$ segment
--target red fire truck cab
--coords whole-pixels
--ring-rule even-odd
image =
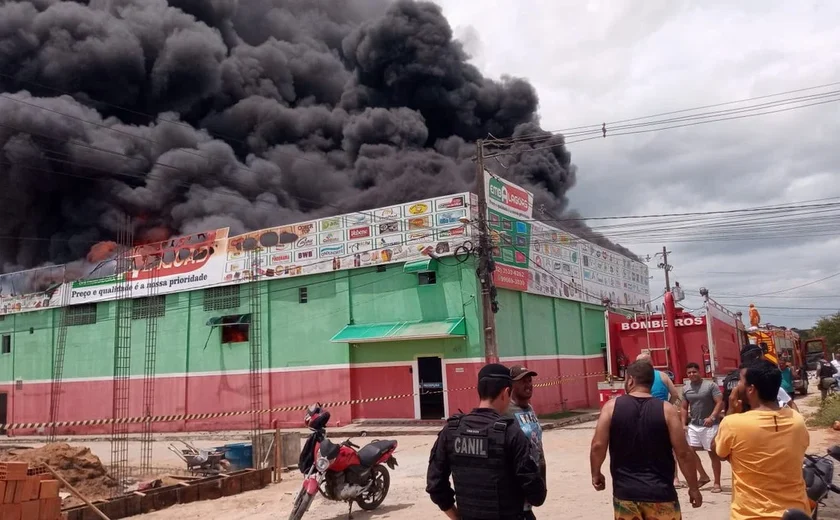
[[[741,346],[747,341],[746,330],[739,313],[733,313],[707,296],[702,312],[694,314],[676,306],[672,293],[666,291],[663,313],[639,312],[607,308],[605,315],[607,338],[606,358],[607,372],[606,380],[598,383],[601,406],[609,400],[624,393],[624,369],[643,352],[649,352],[655,368],[669,374],[676,385],[681,386],[685,377],[685,365],[691,362],[697,363],[704,377],[715,381],[721,386],[724,377],[739,366]]]

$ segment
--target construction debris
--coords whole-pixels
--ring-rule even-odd
[[[29,469],[29,465],[25,462],[10,462],[0,462],[0,518],[7,520],[59,520],[61,513],[61,500],[59,496],[59,482],[48,472],[44,472]]]
[[[41,465],[47,465],[54,469],[61,477],[88,499],[93,501],[107,499],[112,495],[112,490],[118,483],[109,476],[106,469],[99,458],[92,453],[88,448],[80,446],[72,446],[66,443],[52,443],[39,448],[29,449],[15,449],[0,455],[0,460],[25,462],[36,472]],[[83,501],[74,496],[66,499],[63,504],[65,508],[83,504]]]
[[[51,475],[57,479],[57,483],[59,482],[67,488],[77,498],[82,501],[98,516],[103,520],[111,520],[86,497],[82,494],[69,483],[55,470],[47,465],[43,466],[49,471]],[[55,486],[56,495],[58,495],[58,485]],[[42,481],[42,490],[44,485]]]

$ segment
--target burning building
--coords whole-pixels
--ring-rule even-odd
[[[460,193],[229,236],[223,228],[134,247],[104,262],[113,263],[122,255],[131,259],[126,270],[62,283],[46,292],[0,298],[2,352],[0,356],[0,398],[6,401],[4,423],[47,422],[53,400],[61,398],[56,421],[108,418],[112,412],[117,303],[128,301],[131,307],[130,416],[143,417],[143,377],[149,361],[148,320],[156,320],[154,415],[221,414],[249,409],[249,377],[260,377],[264,409],[352,399],[352,404],[332,407],[333,415],[344,422],[360,418],[439,419],[474,402],[474,380],[484,358],[480,296],[473,251],[475,195]],[[646,268],[639,263],[561,231],[505,212],[507,202],[490,199],[489,226],[493,232],[498,298],[497,331],[502,362],[524,362],[546,381],[566,377],[570,384],[547,386],[535,394],[536,411],[595,406],[598,399],[595,383],[604,369],[602,350],[605,340],[602,297],[639,305],[648,299]],[[154,424],[157,431],[247,428],[247,415],[199,420],[171,420]],[[280,412],[262,415],[263,424],[299,425],[300,412]],[[63,428],[65,433],[108,431],[106,425]],[[254,348],[260,353],[261,366],[253,367]],[[54,392],[57,373],[61,373],[60,396]],[[604,292],[611,287],[624,292],[621,296]]]

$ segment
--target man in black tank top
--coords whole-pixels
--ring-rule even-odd
[[[605,476],[600,472],[608,451],[610,455],[610,471],[613,483],[613,506],[616,520],[681,520],[680,506],[673,482],[675,471],[674,453],[685,478],[691,503],[694,508],[701,507],[702,499],[698,484],[694,456],[687,443],[678,410],[671,404],[652,397],[650,391],[654,376],[652,364],[637,360],[627,368],[625,384],[626,394],[606,403],[602,409],[592,442],[590,456],[592,483],[596,490],[605,490]]]

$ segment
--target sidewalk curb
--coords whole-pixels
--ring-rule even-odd
[[[595,421],[599,418],[600,412],[589,412],[570,417],[565,418],[550,422],[541,424],[543,430],[563,429],[562,428],[578,424]]]

